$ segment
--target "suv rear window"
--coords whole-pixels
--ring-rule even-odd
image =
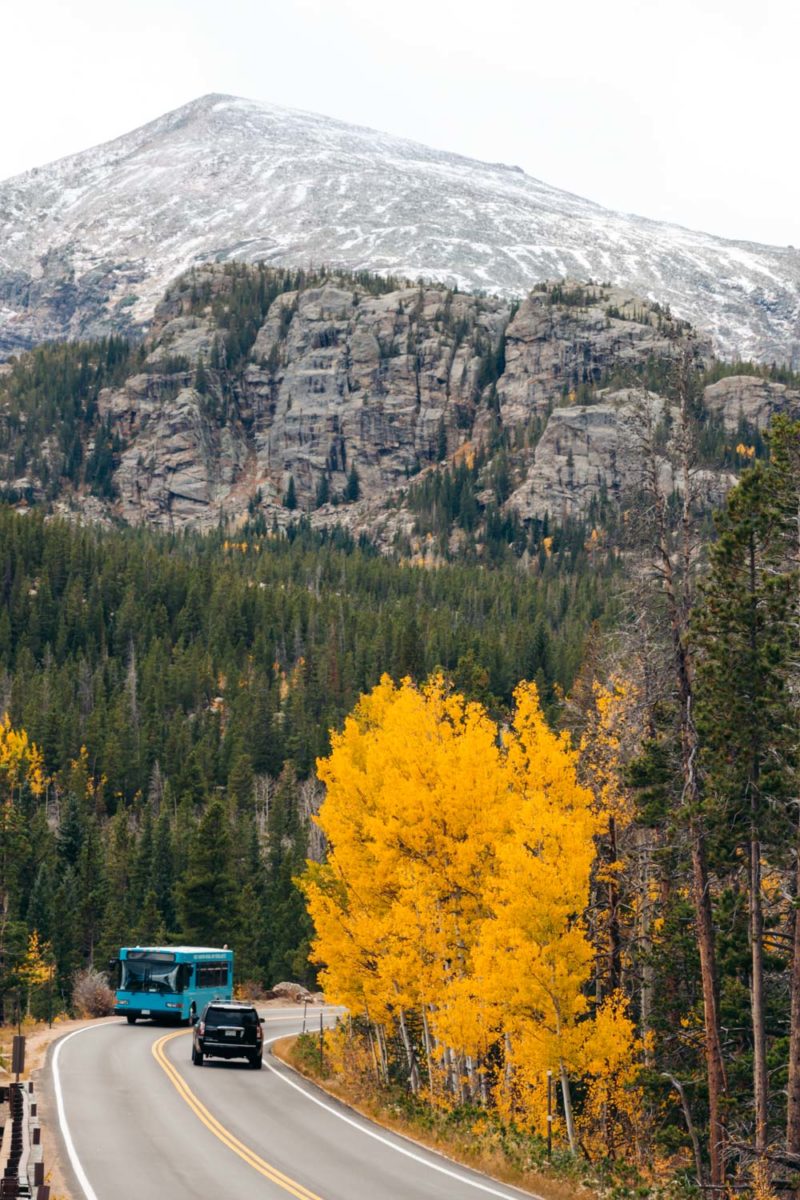
[[[251,1027],[258,1023],[258,1017],[255,1010],[231,1010],[214,1008],[208,1010],[205,1019],[206,1026]]]

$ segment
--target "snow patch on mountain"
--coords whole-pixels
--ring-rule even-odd
[[[325,117],[229,96],[211,95],[195,101],[113,141],[0,183],[0,354],[48,337],[89,335],[146,324],[168,281],[197,262],[238,259],[284,265],[324,264],[435,280],[461,288],[520,297],[538,281],[565,276],[608,280],[666,305],[712,335],[721,355],[800,364],[800,252],[727,240],[607,209],[528,176],[517,167],[481,162]]]

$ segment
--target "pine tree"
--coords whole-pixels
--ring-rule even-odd
[[[767,1049],[762,861],[765,844],[781,844],[792,834],[785,799],[791,777],[785,768],[793,751],[792,706],[787,682],[792,644],[789,617],[796,585],[792,576],[780,570],[781,546],[772,471],[760,464],[745,474],[728,498],[718,539],[711,551],[711,571],[703,590],[695,629],[702,656],[699,669],[698,724],[705,747],[709,791],[716,808],[716,820],[745,848],[749,865],[748,891],[756,1151],[763,1153],[767,1148],[769,1104]]]
[[[203,355],[200,355],[197,363],[194,382],[194,389],[201,395],[206,395],[208,391],[208,378],[204,363]]]
[[[224,805],[216,799],[211,803],[202,817],[192,838],[189,862],[178,888],[178,906],[182,932],[188,940],[201,944],[221,946],[232,941],[237,922],[236,897],[231,868],[231,842]]]
[[[154,890],[149,888],[137,913],[132,935],[138,945],[156,945],[163,941],[161,919]]]
[[[361,492],[360,478],[354,462],[350,468],[347,478],[345,493],[345,500],[348,502],[354,502],[359,499]]]
[[[774,503],[778,517],[782,570],[790,574],[793,588],[790,619],[791,633],[796,642],[800,619],[800,422],[792,422],[787,416],[779,415],[773,421],[770,431],[770,468],[774,489]],[[800,816],[794,822],[793,850],[794,860],[793,900],[794,906],[791,921],[789,1052],[787,1095],[786,1148],[789,1154],[800,1156],[800,921],[797,907],[800,894]],[[794,654],[790,664],[789,687],[794,702],[793,723],[796,729],[799,723],[797,707],[799,662]],[[798,765],[794,760],[792,767],[795,780]]]
[[[175,901],[174,897],[175,875],[175,867],[173,847],[173,838],[169,812],[165,804],[160,813],[155,828],[150,880],[161,922],[167,930],[175,929]]]
[[[330,499],[330,479],[327,471],[321,475],[317,489],[315,506],[318,508],[328,503]]]
[[[267,848],[265,910],[269,915],[266,963],[266,978],[272,985],[289,976],[312,982],[313,972],[306,961],[300,966],[303,948],[307,951],[311,928],[303,898],[294,880],[306,866],[307,834],[300,817],[297,780],[293,765],[287,762],[270,803],[267,831]]]

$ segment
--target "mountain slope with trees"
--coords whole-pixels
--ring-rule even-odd
[[[321,795],[314,778],[315,758],[327,749],[329,732],[383,672],[420,677],[442,667],[468,692],[500,706],[508,701],[522,666],[552,705],[576,673],[587,631],[608,616],[613,563],[598,573],[581,544],[555,543],[541,570],[525,579],[512,566],[482,573],[457,565],[426,573],[395,564],[339,535],[328,537],[300,525],[284,537],[244,530],[235,543],[220,535],[167,538],[145,532],[88,529],[0,510],[0,558],[4,569],[0,629],[0,709],[9,714],[8,739],[24,735],[42,756],[33,785],[4,770],[2,995],[14,1002],[26,941],[34,933],[51,948],[57,970],[53,1002],[68,1003],[72,973],[81,965],[104,962],[122,942],[160,937],[220,938],[237,947],[237,977],[271,983],[288,974],[309,979],[305,945],[309,928],[293,880],[308,853],[321,854],[320,841],[308,824]],[[263,914],[256,930],[251,913]]]
[[[520,304],[373,277],[320,270],[313,273],[234,265],[194,270],[173,285],[157,310],[155,328],[146,343],[135,345],[118,338],[41,348],[13,363],[0,376],[0,469],[6,499],[46,505],[95,521],[149,525],[167,531],[235,525],[254,517],[283,529],[302,512],[319,528],[344,527],[390,551],[419,559],[532,553],[541,524],[612,523],[642,487],[642,430],[652,418],[660,427],[659,470],[671,471],[667,446],[677,416],[674,379],[678,363],[689,360],[697,419],[703,427],[698,449],[708,508],[719,502],[739,469],[764,451],[763,433],[774,412],[800,413],[800,382],[789,370],[715,362],[707,344],[667,310],[604,284],[542,284]]]

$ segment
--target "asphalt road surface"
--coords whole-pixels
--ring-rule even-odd
[[[132,1026],[122,1021],[83,1028],[58,1042],[49,1060],[66,1175],[75,1200],[247,1200],[252,1196],[269,1200],[357,1200],[518,1200],[529,1195],[483,1176],[368,1122],[305,1081],[266,1052],[263,1071],[254,1071],[243,1061],[207,1060],[201,1069],[190,1062],[191,1037],[188,1031],[142,1023]],[[300,1030],[300,1018],[295,1010],[269,1010],[264,1023],[265,1044]]]

